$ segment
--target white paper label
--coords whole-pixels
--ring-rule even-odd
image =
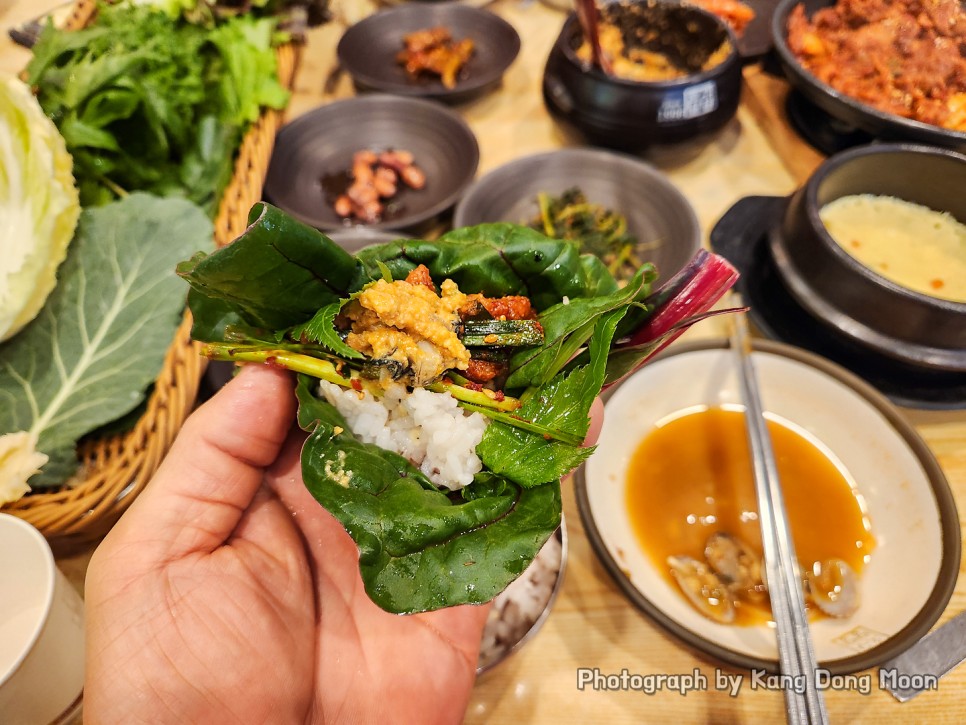
[[[707,81],[702,83],[669,95],[664,99],[658,110],[658,122],[663,123],[687,120],[710,114],[718,108],[718,101],[715,82]]]

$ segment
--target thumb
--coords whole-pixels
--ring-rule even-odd
[[[261,486],[265,469],[276,459],[294,419],[295,402],[290,374],[265,366],[245,366],[238,375],[188,418],[156,475],[104,541],[136,546],[139,561],[149,564],[176,559],[197,552],[209,553],[223,544],[231,534]]]

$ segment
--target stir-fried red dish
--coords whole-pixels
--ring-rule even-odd
[[[795,7],[788,20],[788,45],[803,66],[823,82],[843,93],[884,112],[959,131],[966,131],[966,11],[959,0],[839,0],[835,6],[818,10],[809,21],[801,4]]]
[[[756,17],[755,10],[739,0],[689,0],[689,3],[702,8],[716,15],[726,21],[732,28],[737,36],[741,37],[747,26]]]

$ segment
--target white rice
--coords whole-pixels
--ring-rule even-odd
[[[359,392],[320,380],[320,392],[345,418],[352,431],[360,440],[403,455],[419,468],[435,484],[454,490],[467,486],[483,466],[475,451],[483,436],[488,420],[479,413],[468,413],[459,407],[455,398],[445,393],[435,393],[422,388],[414,389],[410,394],[402,384],[391,385],[382,398],[377,399],[368,392]]]

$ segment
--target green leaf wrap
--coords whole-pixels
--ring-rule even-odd
[[[524,406],[511,412],[488,410],[481,402],[464,399],[462,405],[492,417],[476,451],[485,466],[469,486],[456,493],[439,489],[403,456],[360,441],[334,407],[314,395],[315,378],[299,376],[299,424],[310,433],[302,452],[302,477],[313,496],[342,523],[360,549],[360,571],[369,596],[381,607],[392,612],[420,612],[458,604],[487,602],[522,572],[561,522],[560,479],[588,457],[593,449],[578,446],[589,428],[589,410],[608,373],[608,356],[617,331],[630,315],[640,313],[656,271],[647,264],[621,289],[599,259],[579,253],[576,243],[550,239],[533,230],[509,224],[489,224],[453,231],[432,242],[404,239],[365,249],[353,258],[319,232],[303,225],[266,203],[255,207],[251,227],[227,248],[183,264],[178,270],[193,286],[189,304],[196,315],[195,335],[213,343],[235,334],[218,353],[243,359],[244,348],[281,361],[272,345],[286,346],[290,368],[306,372],[333,366],[332,353],[351,369],[354,358],[333,326],[340,304],[371,281],[386,278],[402,279],[422,263],[437,284],[452,278],[464,293],[482,293],[490,297],[525,294],[540,313],[544,344],[518,350],[512,357],[506,394],[523,398]]]
[[[360,571],[370,598],[386,611],[412,614],[458,604],[488,602],[520,574],[560,523],[560,491],[557,482],[529,490],[486,474],[470,496],[440,492],[424,475],[401,456],[357,440],[334,407],[313,395],[314,379],[300,375],[297,389],[300,425],[311,433],[302,450],[302,473],[307,488],[324,507],[338,518],[360,549]]]
[[[380,278],[375,263],[382,262],[391,270],[394,279],[402,279],[420,263],[426,266],[434,280],[453,279],[463,291],[483,293],[488,296],[527,295],[537,310],[543,310],[559,302],[565,297],[590,297],[613,292],[618,285],[597,257],[580,254],[577,243],[550,239],[533,230],[511,224],[501,223],[462,228],[445,234],[435,241],[402,240],[361,250],[357,255],[369,279]]]

